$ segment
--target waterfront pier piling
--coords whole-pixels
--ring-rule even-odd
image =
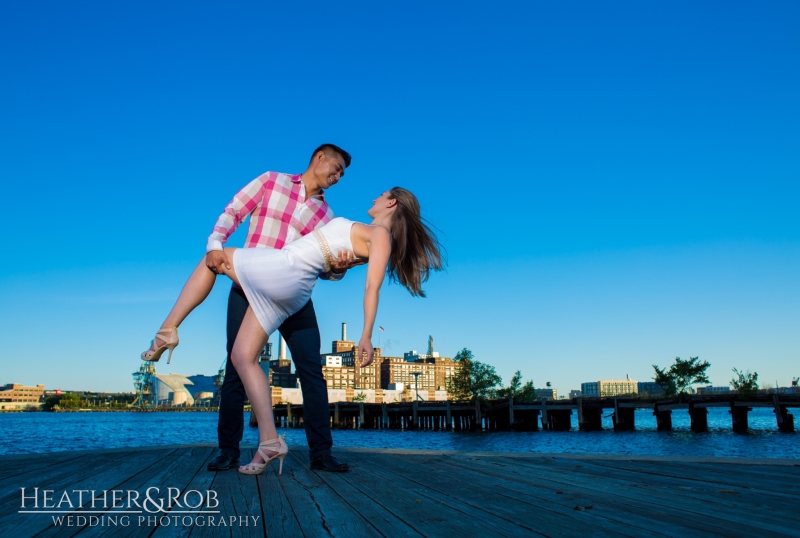
[[[690,429],[695,432],[699,433],[708,431],[708,418],[707,420],[708,412],[707,407],[696,406],[689,404],[688,410],[690,417]]]
[[[782,432],[794,432],[794,418],[788,409],[800,407],[800,395],[764,395],[748,401],[729,396],[684,396],[672,399],[661,399],[626,397],[596,398],[580,397],[570,400],[524,402],[508,398],[485,401],[422,401],[387,403],[335,402],[330,404],[331,427],[342,429],[386,429],[452,431],[535,431],[541,429],[548,431],[567,431],[573,429],[572,414],[577,413],[577,428],[583,431],[603,430],[602,414],[611,409],[613,429],[617,431],[635,431],[635,410],[653,410],[658,431],[671,431],[673,411],[687,412],[690,418],[690,429],[694,432],[708,432],[708,407],[721,407],[731,410],[733,432],[746,433],[748,429],[748,410],[753,407],[771,408],[775,412],[777,429]],[[286,403],[273,406],[276,426],[303,427],[303,405]],[[250,426],[256,426],[255,417],[251,414]]]
[[[672,431],[672,409],[662,409],[656,406],[654,409],[653,413],[656,417],[657,429],[659,431]]]
[[[749,427],[748,422],[748,413],[750,409],[747,405],[737,405],[738,402],[731,404],[730,412],[732,419],[732,428],[735,433],[746,433]]]

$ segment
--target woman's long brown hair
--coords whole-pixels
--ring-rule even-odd
[[[399,187],[395,187],[390,190],[390,198],[397,201],[391,224],[392,250],[387,270],[390,279],[398,282],[414,296],[426,297],[420,285],[428,280],[431,271],[438,271],[444,268],[443,250],[436,236],[422,218],[418,199],[409,191]]]

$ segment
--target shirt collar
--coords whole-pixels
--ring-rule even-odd
[[[301,178],[302,174],[296,174],[291,177],[291,181],[296,184],[301,184],[301,191],[303,195],[304,199],[307,199],[305,186],[302,183]],[[324,201],[324,190],[320,190],[319,193],[310,198],[317,198]]]

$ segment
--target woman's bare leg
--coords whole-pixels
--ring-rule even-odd
[[[217,275],[206,266],[204,257],[197,266],[184,286],[174,306],[160,328],[178,327],[192,311],[206,299],[213,288]],[[233,254],[236,248],[225,248],[224,251],[231,263],[231,270],[224,269],[224,274],[230,277],[234,282],[239,283],[233,263]],[[154,350],[165,343],[157,337],[152,346]]]
[[[259,442],[277,438],[278,436],[273,417],[271,391],[268,378],[258,362],[260,354],[268,340],[268,335],[261,326],[252,309],[248,307],[233,347],[231,354],[231,360],[243,383],[252,409],[258,421],[259,433]],[[263,458],[256,452],[252,463],[263,463]],[[265,451],[270,455],[270,451]]]

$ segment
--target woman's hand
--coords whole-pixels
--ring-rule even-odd
[[[372,363],[374,359],[374,349],[371,343],[371,340],[366,335],[362,335],[361,339],[359,343],[358,350],[359,357],[358,358],[360,367],[365,367]]]

